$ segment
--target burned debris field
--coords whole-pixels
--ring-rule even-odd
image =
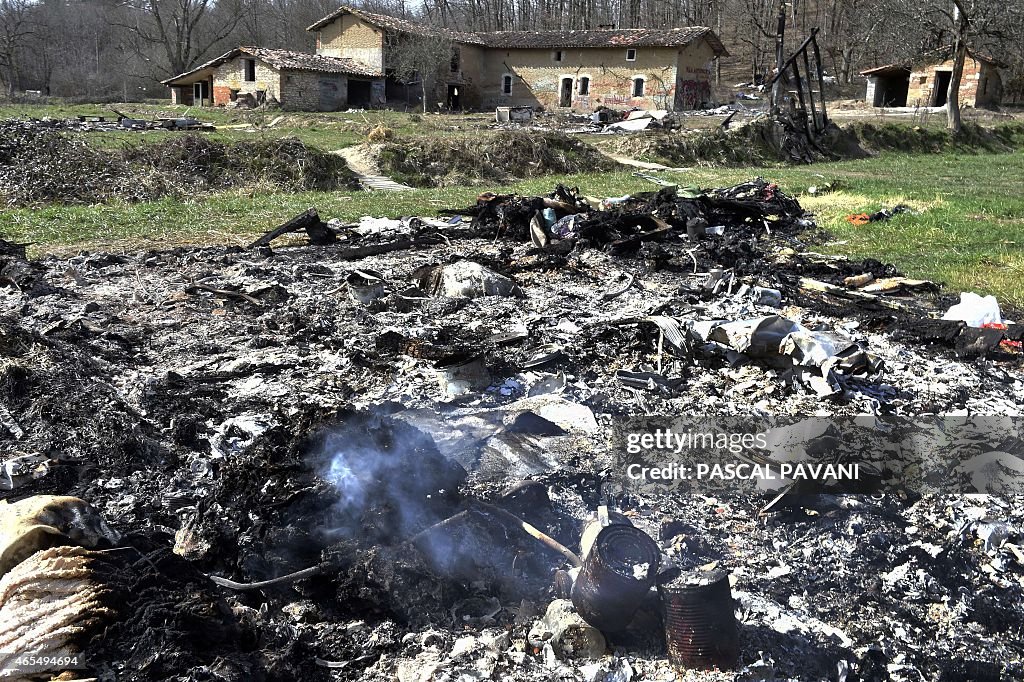
[[[421,218],[333,221],[311,210],[246,247],[198,247],[29,259],[20,245],[0,241],[0,445],[2,449],[0,666],[12,679],[135,680],[733,680],[1021,680],[1024,567],[1020,425],[1009,418],[983,435],[975,461],[999,460],[1013,478],[994,494],[958,494],[956,461],[926,486],[897,471],[894,485],[853,495],[815,486],[749,491],[722,486],[631,485],[620,435],[628,420],[688,415],[702,423],[723,419],[938,419],[937,415],[1014,416],[1024,398],[1020,327],[1012,310],[944,320],[959,297],[878,260],[856,261],[815,252],[824,235],[810,214],[769,180],[695,192],[674,186],[628,197],[593,199],[561,184],[544,196],[483,193],[475,203]],[[845,449],[831,428],[806,430],[798,451],[820,460]],[[14,661],[26,649],[52,663]]]

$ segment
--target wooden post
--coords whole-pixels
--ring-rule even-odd
[[[816,111],[814,91],[812,81],[811,71],[808,54],[806,48],[802,51],[808,90],[808,96],[810,107],[810,113],[815,133],[820,132]],[[823,93],[824,85],[819,73],[818,78],[818,85],[819,91]]]
[[[791,65],[794,75],[796,88],[799,104],[800,112],[803,119],[806,137],[813,143],[813,136],[810,123],[808,121],[807,110],[803,90],[803,85],[797,61],[794,60]],[[813,96],[810,92],[809,96]]]
[[[824,90],[824,75],[819,48],[816,39],[817,27],[812,32],[812,44],[814,52],[814,56],[818,78],[822,85],[821,90],[821,107],[822,127],[825,128],[828,124],[828,119],[826,111],[826,102]]]

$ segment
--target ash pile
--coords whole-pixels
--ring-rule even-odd
[[[1024,446],[1015,416],[1024,397],[1019,328],[996,308],[973,306],[877,261],[856,262],[814,253],[814,219],[772,183],[759,180],[707,192],[675,186],[632,196],[594,199],[564,186],[543,197],[490,194],[441,217],[325,223],[313,209],[245,248],[219,247],[27,259],[23,246],[0,242],[0,496],[0,675],[26,679],[175,680],[734,680],[1007,680],[1021,677],[1024,499],[1014,484]],[[980,436],[943,440],[977,444],[963,478],[997,466],[1012,474],[1004,488],[957,495],[952,473],[923,485],[841,492],[785,481],[771,491],[630,484],[620,436],[625,424],[654,415],[700,419],[923,419],[940,413],[1002,418]],[[807,431],[799,451],[812,458],[879,439],[841,438],[831,424]]]

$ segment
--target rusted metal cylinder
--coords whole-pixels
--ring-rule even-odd
[[[623,631],[630,623],[644,597],[654,584],[660,561],[660,549],[653,539],[641,530],[625,523],[613,523],[600,531],[594,540],[572,589],[572,601],[578,613],[590,624],[605,632]]]
[[[738,632],[728,573],[722,570],[684,573],[670,583],[659,586],[664,612],[664,622],[668,654],[672,665],[682,669],[731,669],[736,666],[739,653]]]

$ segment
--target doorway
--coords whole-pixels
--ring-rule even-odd
[[[559,107],[570,107],[572,102],[573,79],[569,77],[561,79],[560,96]]]
[[[371,101],[371,85],[370,81],[348,79],[347,90],[347,104],[349,108],[369,108]]]
[[[461,110],[459,89],[458,85],[452,84],[447,85],[447,106],[449,111],[454,111]]]
[[[933,101],[932,106],[938,107],[945,106],[948,99],[948,91],[952,75],[952,71],[935,71],[934,76],[934,80]]]
[[[193,104],[196,106],[207,106],[212,105],[210,93],[210,82],[205,80],[196,82],[193,85]]]

